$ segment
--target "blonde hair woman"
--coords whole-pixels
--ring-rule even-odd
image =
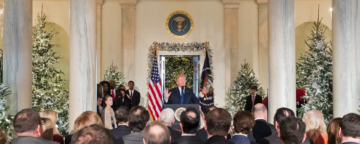
[[[105,95],[105,106],[101,114],[102,116],[103,121],[104,123],[104,127],[110,130],[114,128],[117,128],[117,126],[114,112],[111,106],[113,105],[113,98],[111,96],[107,95],[106,97]]]
[[[95,124],[103,126],[103,123],[101,119],[98,114],[92,111],[85,111],[78,117],[77,118],[74,123],[74,133],[87,126],[89,126],[93,124]],[[72,134],[68,136],[66,136],[65,140],[65,144],[70,144],[71,140]]]
[[[53,128],[54,130],[53,124],[51,120],[47,118],[41,118],[41,122],[42,122],[41,124],[43,131],[41,135],[42,138],[46,140],[53,141]]]
[[[52,125],[51,128],[52,126],[53,132],[53,138],[52,140],[56,142],[59,142],[60,144],[64,144],[64,141],[63,136],[60,135],[56,126],[56,124],[58,117],[58,113],[55,111],[48,109],[46,109],[40,112],[40,117],[42,118],[46,118],[50,120]]]
[[[323,114],[320,111],[316,110],[311,110],[304,114],[303,119],[302,119],[306,125],[306,136],[314,142],[314,144],[328,144],[328,136],[326,132],[326,126],[324,120]]]

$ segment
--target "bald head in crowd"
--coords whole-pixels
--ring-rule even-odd
[[[171,140],[170,133],[167,127],[163,123],[154,121],[156,122],[153,122],[147,126],[146,127],[143,132],[143,143],[146,144],[170,144]]]
[[[259,103],[255,105],[254,108],[254,118],[257,119],[265,119],[263,120],[267,121],[267,110],[266,106],[261,103]]]

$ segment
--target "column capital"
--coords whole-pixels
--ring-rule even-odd
[[[268,2],[268,0],[257,0],[255,1],[259,4],[265,4],[263,3],[267,4]]]
[[[239,8],[239,4],[241,2],[238,0],[223,0],[224,8]]]
[[[98,6],[102,6],[104,4],[104,0],[96,0],[97,7]]]
[[[121,8],[128,8],[135,7],[137,2],[137,0],[119,0],[119,5],[120,3]]]

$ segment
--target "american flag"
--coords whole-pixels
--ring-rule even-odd
[[[161,89],[161,82],[160,77],[158,72],[158,68],[156,52],[155,51],[154,57],[151,74],[151,77],[149,83],[149,87],[148,98],[149,100],[148,109],[153,120],[154,121],[156,121],[159,117],[160,114],[162,110],[162,97],[160,89]]]

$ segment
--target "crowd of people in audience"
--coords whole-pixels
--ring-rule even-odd
[[[89,111],[83,112],[75,121],[70,135],[62,137],[57,130],[56,123],[58,116],[57,112],[48,109],[38,112],[30,108],[22,110],[15,115],[13,122],[16,137],[9,144],[360,144],[360,115],[353,113],[347,114],[341,118],[333,118],[326,127],[323,115],[320,111],[316,110],[309,111],[304,115],[302,119],[296,117],[293,110],[286,108],[279,108],[274,115],[272,125],[268,120],[268,115],[267,106],[260,102],[256,103],[256,87],[252,88],[253,92],[248,98],[249,101],[247,110],[240,110],[232,117],[227,110],[213,106],[207,106],[203,112],[199,112],[196,108],[188,107],[177,118],[179,121],[179,129],[174,129],[175,117],[175,112],[170,107],[162,110],[157,121],[151,121],[149,112],[144,106],[138,106],[138,101],[140,94],[134,90],[134,82],[129,80],[129,90],[125,90],[125,86],[121,86],[115,91],[115,81],[111,80],[101,82],[99,88],[97,107],[97,112]],[[8,143],[5,135],[0,128],[0,144],[4,144]],[[201,128],[201,121],[205,122]]]
[[[180,130],[171,128],[175,121],[174,111],[168,108],[164,109],[161,113],[158,121],[150,121],[150,116],[148,110],[142,106],[136,106],[131,109],[125,106],[119,107],[113,114],[114,120],[109,123],[115,127],[107,127],[105,122],[97,113],[90,111],[84,112],[74,121],[73,134],[66,136],[64,141],[63,137],[58,133],[55,123],[57,119],[57,112],[50,110],[45,110],[39,113],[30,108],[22,110],[15,115],[13,122],[16,137],[9,144],[100,144],[360,144],[360,115],[353,113],[347,114],[341,118],[333,118],[326,127],[322,113],[320,111],[314,110],[307,112],[302,119],[296,117],[294,112],[290,109],[286,108],[279,108],[273,117],[274,126],[267,121],[267,107],[260,103],[254,106],[253,113],[246,111],[240,110],[232,117],[227,110],[213,106],[208,106],[202,114],[193,107],[187,107],[180,115]],[[0,132],[0,144],[6,144],[6,135]],[[204,121],[204,127],[200,129],[200,125],[201,117]],[[233,136],[229,135],[233,129]]]

